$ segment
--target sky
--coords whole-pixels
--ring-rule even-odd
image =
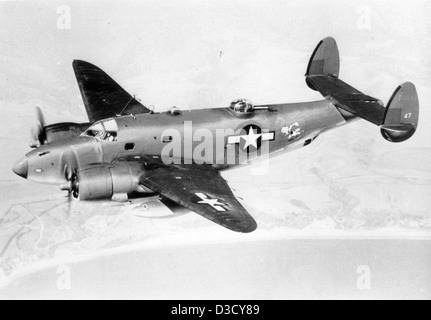
[[[100,66],[148,104],[166,108],[173,104],[181,104],[184,108],[225,105],[231,96],[254,93],[256,84],[249,83],[248,79],[256,80],[265,88],[277,85],[278,98],[302,100],[313,97],[310,92],[306,95],[289,94],[286,85],[292,79],[300,85],[309,56],[317,42],[328,35],[333,36],[339,43],[341,56],[357,58],[366,56],[371,62],[385,60],[369,79],[375,82],[382,70],[401,79],[421,77],[428,81],[430,76],[422,71],[431,69],[431,58],[425,53],[430,51],[431,45],[430,39],[431,23],[428,18],[431,5],[426,1],[285,1],[251,1],[14,1],[0,2],[0,36],[1,72],[0,79],[1,97],[22,100],[28,87],[41,92],[39,96],[44,104],[56,103],[59,110],[75,108],[82,105],[71,67],[73,59],[83,59]],[[295,57],[277,57],[283,50],[303,53],[300,66]],[[272,89],[249,98],[259,101],[271,99]],[[355,73],[346,73],[342,61],[341,72],[345,80],[355,79]],[[284,85],[272,82],[271,78],[278,80],[283,77]],[[280,60],[282,65],[273,65],[272,61]],[[358,86],[367,87],[367,83],[356,82]],[[66,10],[71,18],[63,19]],[[281,69],[290,62],[290,67]]]

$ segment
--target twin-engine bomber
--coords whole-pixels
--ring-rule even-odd
[[[305,103],[254,105],[247,99],[236,100],[225,108],[203,109],[183,112],[174,106],[169,112],[156,113],[145,106],[127,92],[102,70],[86,61],[74,61],[73,66],[88,117],[89,123],[61,123],[46,125],[41,111],[37,107],[37,125],[33,132],[32,151],[14,165],[13,170],[17,175],[34,182],[58,185],[77,200],[126,199],[133,195],[158,194],[160,198],[192,211],[230,230],[246,233],[256,230],[257,223],[236,198],[220,172],[227,169],[257,161],[266,156],[273,156],[308,145],[322,133],[361,118],[379,126],[383,138],[391,142],[402,142],[412,137],[418,126],[419,106],[417,93],[414,84],[407,82],[397,87],[385,108],[381,100],[368,96],[339,79],[340,60],[337,44],[333,38],[328,37],[320,41],[311,57],[305,75],[307,85],[324,96],[325,100]]]

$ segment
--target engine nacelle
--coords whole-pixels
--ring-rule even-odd
[[[78,136],[86,130],[90,125],[89,123],[79,123],[81,124],[73,123],[58,123],[50,125],[43,128],[45,133],[47,144],[57,140],[67,139]]]
[[[142,172],[141,164],[137,163],[132,163],[122,162],[124,163],[105,164],[89,167],[78,172],[74,182],[73,183],[72,191],[75,198],[79,200],[91,200],[110,199],[115,194],[146,193],[152,193],[154,192],[144,187],[139,184],[139,178]]]

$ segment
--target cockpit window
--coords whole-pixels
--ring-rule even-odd
[[[108,142],[112,142],[117,141],[117,133],[115,132],[107,132],[103,140]]]
[[[109,119],[111,120],[107,120],[100,122],[98,122],[93,125],[89,128],[83,133],[83,136],[92,137],[93,137],[101,141],[112,142],[117,141],[118,127],[117,122],[113,119]]]
[[[104,126],[106,131],[117,132],[118,130],[117,122],[115,120],[111,119],[104,122],[103,123]]]

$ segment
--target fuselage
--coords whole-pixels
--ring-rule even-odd
[[[198,110],[140,114],[124,116],[103,120],[93,125],[84,133],[78,137],[57,140],[36,149],[26,155],[28,169],[27,179],[40,183],[61,184],[66,181],[66,170],[71,166],[78,171],[92,164],[99,163],[112,163],[123,160],[132,161],[145,161],[148,157],[173,164],[179,161],[186,163],[210,164],[221,170],[251,163],[264,157],[277,155],[307,145],[323,132],[344,124],[355,117],[341,112],[327,100],[313,102],[257,106],[250,112],[237,111],[231,108],[200,109]]]

